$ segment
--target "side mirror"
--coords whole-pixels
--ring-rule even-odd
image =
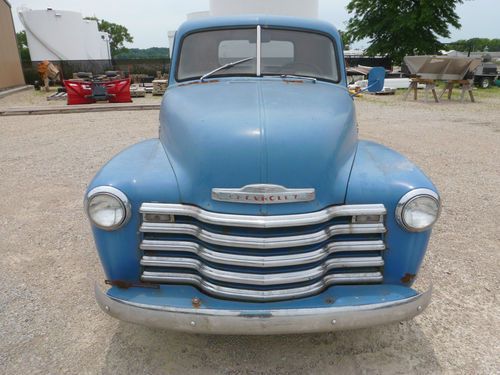
[[[386,73],[384,68],[382,67],[375,67],[370,70],[370,71],[368,75],[368,85],[366,89],[370,92],[378,92],[382,91],[384,87],[385,75]]]
[[[382,67],[373,67],[368,74],[368,83],[367,87],[362,90],[361,91],[351,95],[352,98],[361,93],[365,91],[372,92],[378,92],[382,91],[384,87],[385,78],[386,70]]]

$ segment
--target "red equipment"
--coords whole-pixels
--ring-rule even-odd
[[[111,103],[123,103],[132,102],[130,91],[130,79],[122,79],[107,81],[91,81],[69,80],[65,80],[64,84],[66,88],[68,105],[83,104],[90,104],[99,101],[108,101]]]

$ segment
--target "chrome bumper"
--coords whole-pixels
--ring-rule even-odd
[[[145,305],[110,297],[96,284],[95,291],[97,302],[106,313],[121,320],[146,326],[195,333],[214,334],[263,335],[322,332],[362,328],[407,320],[421,313],[430,303],[431,289],[412,297],[390,302],[353,306],[318,308],[263,310],[229,310],[194,308],[180,308],[164,306]]]

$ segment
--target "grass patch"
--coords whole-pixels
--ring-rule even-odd
[[[495,86],[487,89],[480,89],[474,90],[474,96],[478,98],[490,98],[499,97],[500,99],[500,87]]]

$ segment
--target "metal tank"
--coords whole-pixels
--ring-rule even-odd
[[[199,19],[209,17],[230,16],[252,14],[262,14],[271,15],[292,16],[306,18],[312,18],[317,19],[319,14],[319,0],[287,0],[286,2],[282,0],[210,0],[208,11],[191,12],[186,16],[187,20]],[[174,36],[176,31],[169,31],[168,35],[170,55],[172,54]]]
[[[318,18],[319,0],[289,0],[285,1],[279,0],[242,0],[238,1],[230,0],[210,0],[210,14],[213,16],[225,16],[249,14],[258,14],[277,15],[292,16],[310,18]]]
[[[101,71],[106,69],[110,64],[109,36],[105,33],[99,32],[96,21],[84,20],[81,13],[71,11],[57,10],[50,8],[42,10],[33,10],[21,7],[18,11],[19,18],[26,31],[28,45],[32,61],[37,62],[47,60],[55,62],[64,62],[66,73],[73,71]]]

